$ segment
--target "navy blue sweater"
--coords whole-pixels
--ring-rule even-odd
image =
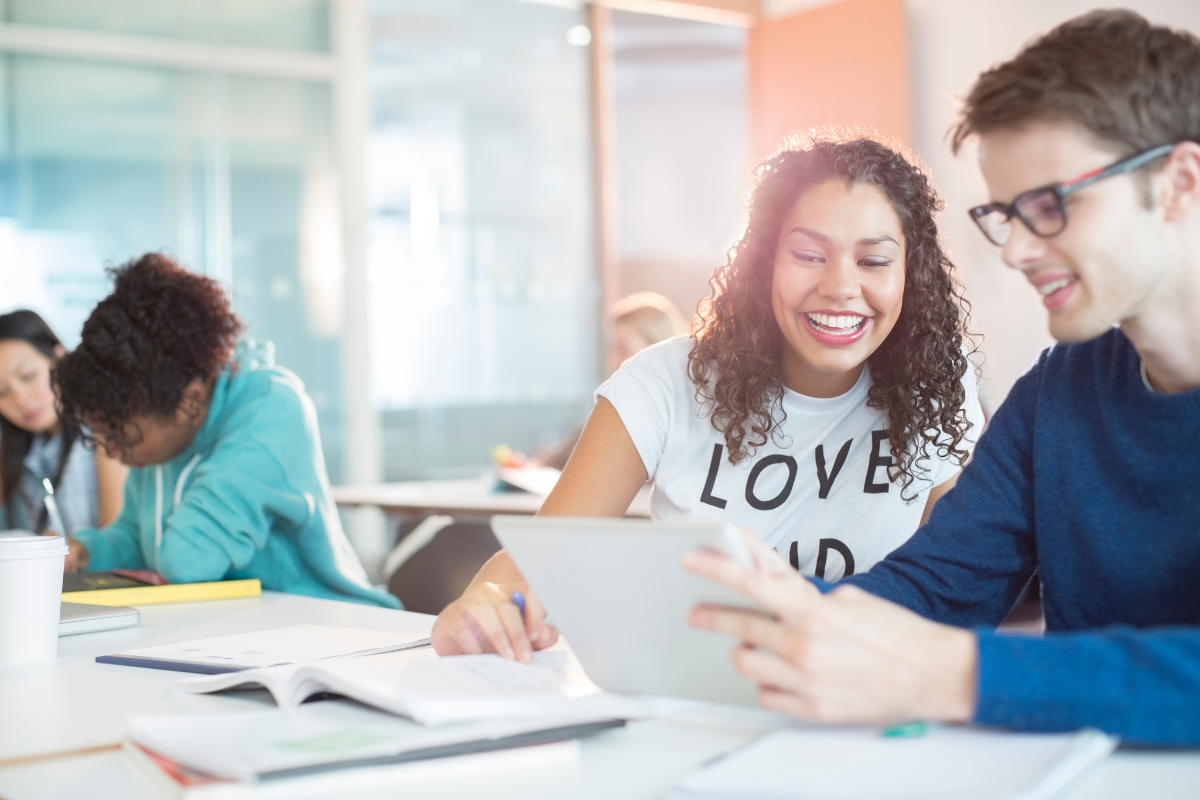
[[[1124,334],[1116,329],[1088,343],[1053,347],[1018,381],[997,413],[956,486],[938,502],[928,524],[871,571],[846,581],[935,620],[960,626],[977,626],[979,654],[978,722],[1026,730],[1066,730],[1092,725],[1132,742],[1200,746],[1200,390],[1172,395],[1153,393],[1142,382],[1139,355]],[[993,633],[1036,568],[1042,580],[1047,636],[1038,638]]]

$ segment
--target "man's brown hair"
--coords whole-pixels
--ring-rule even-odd
[[[1154,25],[1129,10],[1097,10],[1069,20],[1028,44],[1016,57],[981,74],[965,99],[958,122],[950,132],[953,151],[957,153],[967,137],[1000,129],[1017,128],[1037,120],[1078,124],[1125,155],[1185,140],[1200,141],[1200,39],[1187,32]]]

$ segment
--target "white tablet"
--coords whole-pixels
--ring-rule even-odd
[[[689,627],[685,617],[696,604],[707,603],[738,607],[754,607],[747,597],[684,571],[679,561],[684,553],[708,547],[750,564],[752,558],[734,527],[710,521],[667,523],[627,519],[493,516],[491,527],[547,611],[551,622],[566,637],[592,680],[604,690],[681,697],[717,702],[756,705],[757,686],[737,673],[730,658],[737,643],[734,638]]]

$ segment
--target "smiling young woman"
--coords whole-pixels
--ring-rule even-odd
[[[963,350],[966,315],[951,263],[941,248],[934,216],[942,204],[924,174],[896,151],[872,139],[791,141],[758,168],[746,233],[711,281],[713,295],[703,307],[702,323],[688,357],[688,373],[699,397],[710,404],[711,426],[725,435],[729,461],[735,464],[778,437],[791,433],[784,404],[790,392],[813,399],[844,396],[858,385],[883,426],[890,446],[888,476],[906,496],[920,477],[928,478],[928,459],[964,463],[981,424],[973,370]]]
[[[619,517],[645,481],[653,478],[652,513],[656,519],[716,518],[753,530],[802,573],[834,580],[868,569],[911,536],[938,497],[950,488],[982,425],[973,370],[963,348],[965,314],[949,261],[940,248],[934,215],[941,204],[924,174],[901,155],[871,138],[795,140],[757,168],[746,233],[711,279],[712,296],[702,304],[693,335],[668,339],[629,359],[597,392],[598,401],[575,451],[540,514]],[[434,647],[442,654],[492,651],[522,659],[557,639],[539,605],[503,551],[487,563],[462,597],[442,612],[433,630]],[[516,589],[527,596],[525,620],[508,599]]]

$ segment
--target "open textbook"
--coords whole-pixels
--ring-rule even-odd
[[[567,715],[589,715],[593,717],[636,718],[652,713],[647,703],[636,698],[604,693],[591,680],[564,642],[534,655],[533,664],[524,664],[492,655],[437,656],[430,647],[350,659],[340,659],[270,667],[178,681],[175,685],[186,692],[201,693],[260,686],[267,689],[281,708],[295,707],[311,696],[327,691],[432,726],[478,720],[535,719]]]

